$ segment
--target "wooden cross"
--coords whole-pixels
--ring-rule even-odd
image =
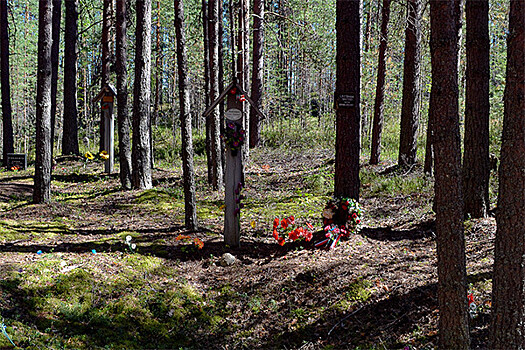
[[[243,120],[246,116],[243,115],[243,104],[246,100],[262,118],[265,118],[264,114],[258,109],[256,105],[237,82],[234,80],[220,95],[210,106],[204,113],[205,117],[209,116],[215,107],[226,98],[227,109],[225,113],[225,124],[224,140],[226,145],[225,164],[225,202],[224,225],[224,236],[225,244],[231,247],[238,247],[240,244],[240,216],[242,193],[242,189],[244,185],[244,178],[242,156],[242,144],[246,139],[246,135],[243,134]]]

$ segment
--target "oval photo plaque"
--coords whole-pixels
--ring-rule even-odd
[[[242,117],[242,111],[238,109],[234,108],[233,108],[226,111],[225,114],[226,119],[234,121],[240,120]]]

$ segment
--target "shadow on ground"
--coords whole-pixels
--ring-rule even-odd
[[[383,241],[417,240],[428,238],[435,238],[435,220],[431,220],[425,222],[419,223],[411,228],[406,230],[393,229],[390,227],[383,227],[373,228],[365,227],[360,230],[360,234],[374,240]]]

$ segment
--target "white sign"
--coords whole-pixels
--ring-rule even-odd
[[[242,117],[242,111],[233,107],[225,112],[225,117],[229,120],[236,121],[241,119]]]

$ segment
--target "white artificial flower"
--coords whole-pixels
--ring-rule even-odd
[[[126,242],[129,242],[127,243],[131,242],[132,238],[129,234],[127,237],[126,235]]]
[[[134,249],[132,250],[136,249],[136,244],[131,244],[131,249]]]

